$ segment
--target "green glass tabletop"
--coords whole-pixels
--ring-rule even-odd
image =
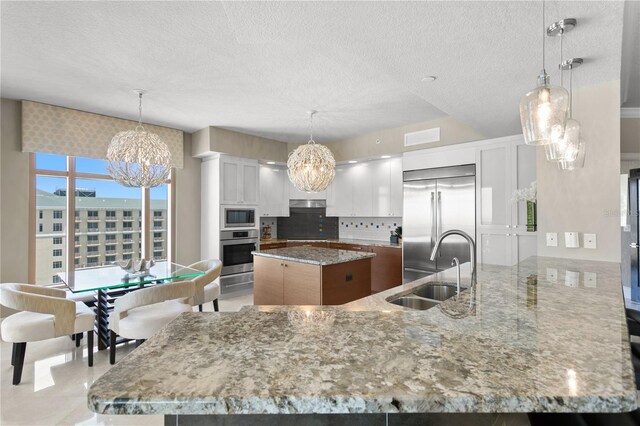
[[[165,261],[161,261],[152,266],[146,274],[129,274],[118,266],[107,266],[91,268],[78,269],[70,274],[63,272],[57,274],[61,280],[73,293],[77,293],[100,290],[105,290],[130,287],[144,284],[185,279],[189,279],[204,274],[204,272],[177,264]]]

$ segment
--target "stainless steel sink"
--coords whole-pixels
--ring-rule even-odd
[[[439,304],[436,302],[427,300],[416,297],[405,296],[391,301],[389,303],[408,308],[412,309],[421,310],[427,310]]]
[[[455,296],[456,294],[456,285],[447,283],[432,283],[419,288],[412,292],[414,295],[425,298],[439,301],[443,301]]]

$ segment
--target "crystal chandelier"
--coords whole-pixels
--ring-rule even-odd
[[[546,145],[553,139],[561,138],[564,134],[568,113],[568,94],[565,88],[550,86],[550,78],[545,69],[545,31],[543,30],[542,69],[538,79],[538,87],[523,96],[520,103],[520,114],[523,133],[525,141],[528,145]],[[545,11],[543,2],[542,20],[544,30]]]
[[[330,150],[324,145],[316,144],[313,138],[313,117],[316,111],[309,111],[309,124],[310,138],[307,144],[302,145],[298,147],[290,154],[287,162],[289,179],[298,190],[310,193],[316,193],[325,190],[333,180],[335,173],[335,160]]]
[[[114,180],[127,187],[137,187],[150,188],[164,184],[169,177],[171,166],[171,154],[167,146],[157,134],[146,131],[142,124],[142,98],[144,91],[138,89],[139,103],[139,115],[138,124],[135,129],[117,133],[112,139],[107,151],[107,169]]]

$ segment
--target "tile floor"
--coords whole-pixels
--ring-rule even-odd
[[[94,368],[87,367],[87,352],[86,347],[76,348],[74,342],[68,337],[61,337],[56,339],[28,344],[21,384],[17,386],[12,385],[12,368],[10,364],[11,344],[2,341],[0,351],[0,422],[1,426],[26,425],[149,425],[163,425],[164,421],[163,416],[108,416],[95,414],[87,409],[86,392],[91,383],[109,369],[108,351],[95,351]],[[243,305],[253,305],[253,294],[248,294],[220,301],[220,311],[238,311]],[[133,343],[118,347],[117,355],[118,359],[135,348]],[[207,304],[204,309],[209,312],[213,310],[212,304]]]

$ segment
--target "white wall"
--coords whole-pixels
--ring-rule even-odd
[[[538,255],[545,256],[620,262],[620,233],[618,212],[620,205],[620,82],[617,80],[574,90],[574,116],[582,125],[582,135],[587,144],[585,168],[571,172],[561,171],[553,164],[545,160],[544,149],[538,149],[537,173],[538,185]],[[597,234],[597,249],[568,249],[564,247],[564,231],[573,231]],[[546,232],[557,232],[559,236],[559,247],[546,247]],[[581,247],[583,243],[581,234]]]
[[[176,263],[187,265],[201,260],[200,245],[201,234],[200,230],[201,216],[201,160],[191,156],[192,134],[184,133],[184,168],[176,170],[176,222]]]

